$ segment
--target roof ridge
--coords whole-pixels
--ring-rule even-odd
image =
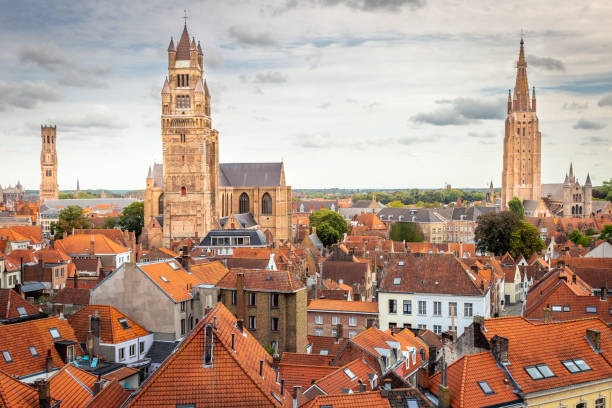
[[[462,376],[460,390],[460,406],[463,406],[465,387],[465,385],[467,373],[467,366],[469,355],[466,355],[463,364]]]
[[[83,388],[93,397],[94,395],[93,391],[88,388],[84,383],[77,378],[69,371],[68,366],[64,366],[63,368],[66,373],[72,378]],[[61,370],[57,372],[57,376],[61,371]],[[67,364],[70,365],[70,363]]]

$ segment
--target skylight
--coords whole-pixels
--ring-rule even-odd
[[[38,353],[35,347],[36,346],[29,346],[29,350],[32,356],[38,356]]]
[[[25,308],[23,307],[17,307],[17,311],[18,311],[20,317],[24,317],[29,315],[28,314]]]
[[[172,261],[168,263],[171,267],[174,270],[178,270],[180,269],[178,265],[174,262]]]
[[[346,375],[351,379],[349,380],[354,380],[356,377],[356,375],[348,368],[346,368],[343,370]]]
[[[9,352],[10,351],[2,351],[2,354],[6,362],[8,363],[13,361],[11,356]]]
[[[401,282],[401,278],[394,278],[393,283],[395,285],[399,285]]]
[[[319,354],[322,355],[328,355],[329,353],[330,352],[326,349],[321,349]]]
[[[486,396],[487,395],[494,394],[494,392],[486,380],[482,380],[484,381],[479,381],[478,384]]]
[[[161,275],[160,274],[160,279],[164,282],[168,283],[169,282],[168,279]]]
[[[131,327],[128,321],[124,318],[118,318],[118,320],[121,325],[123,329],[127,329],[131,328]]]
[[[570,360],[562,361],[562,363],[572,374],[591,370],[590,366],[585,362],[581,359],[572,359],[574,360]]]
[[[553,377],[555,376],[551,369],[545,364],[538,364],[540,365],[534,366],[525,367],[525,369],[529,375],[532,379],[536,380]]]
[[[59,331],[55,328],[50,328],[49,331],[53,339],[57,339],[61,337]]]

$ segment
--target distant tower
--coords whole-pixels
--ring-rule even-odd
[[[41,161],[41,174],[40,197],[40,202],[42,203],[46,200],[59,199],[59,190],[57,182],[57,170],[58,164],[56,148],[56,126],[41,126],[41,131],[42,145],[40,163]]]
[[[541,200],[541,134],[539,130],[538,119],[536,113],[536,100],[534,87],[530,99],[526,68],[527,64],[525,59],[523,38],[521,40],[519,58],[517,65],[516,83],[513,97],[509,90],[505,129],[502,180],[502,208],[507,210],[507,203],[515,196],[522,200]]]
[[[584,186],[584,217],[591,217],[592,213],[593,213],[592,206],[592,185],[590,177],[590,175],[588,172],[587,177]]]
[[[75,198],[79,198],[80,190],[79,180],[77,177],[77,181],[75,194]]]
[[[494,187],[492,181],[493,180],[491,180],[489,188],[489,203],[493,203],[495,202]]]

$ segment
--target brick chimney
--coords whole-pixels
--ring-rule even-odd
[[[490,340],[491,350],[493,355],[497,362],[501,364],[508,363],[508,353],[509,341],[507,338],[496,335]]]
[[[45,369],[46,373],[50,373],[53,369],[53,362],[51,354],[51,350],[50,349],[47,351],[47,355],[45,359]]]
[[[182,266],[185,270],[189,271],[190,267],[188,246],[184,245],[181,252],[181,264]]]
[[[601,289],[600,297],[602,301],[606,301],[607,299],[607,287],[603,286]]]
[[[78,280],[79,276],[78,275],[78,271],[75,270],[75,274],[73,276],[73,284],[75,289],[79,288],[78,287]]]
[[[301,389],[303,388],[300,386],[295,386],[293,387],[292,400],[292,408],[298,408],[298,401],[299,397],[302,392]]]
[[[95,238],[93,234],[90,237],[89,258],[94,259],[95,257]]]
[[[591,329],[587,329],[586,332],[586,336],[593,348],[596,352],[600,352],[601,350],[600,336],[600,332],[596,330]]]
[[[98,375],[98,377],[97,381],[94,382],[93,391],[94,396],[95,396],[100,393],[101,389],[102,391],[104,381],[102,380],[100,375]]]
[[[50,390],[50,386],[49,382],[43,379],[35,380],[35,384],[38,391],[39,401],[39,408],[50,408],[51,403]]]
[[[246,313],[246,309],[244,287],[244,272],[237,272],[236,279],[237,303],[237,312],[238,318],[244,321]]]
[[[543,323],[552,323],[552,321],[551,308],[547,307],[544,307],[543,310]]]
[[[447,368],[446,364],[443,359],[441,370],[441,382],[439,386],[438,404],[438,408],[450,408],[450,391],[447,385]]]

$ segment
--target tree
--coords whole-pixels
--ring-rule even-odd
[[[123,208],[118,224],[123,228],[121,229],[135,232],[136,237],[140,236],[141,233],[144,226],[144,202],[135,202]]]
[[[104,220],[103,228],[106,229],[111,229],[115,228],[118,224],[118,220],[117,217],[106,217]]]
[[[514,230],[511,235],[510,242],[510,253],[515,259],[522,254],[525,258],[529,258],[532,255],[541,251],[545,248],[545,244],[540,237],[537,228],[530,224],[524,221],[522,221]]]
[[[317,211],[312,212],[309,218],[311,229],[316,227],[316,233],[318,237],[325,246],[329,246],[334,243],[338,242],[344,234],[348,232],[348,228],[346,220],[338,213],[326,209],[322,209]]]
[[[586,229],[584,234],[587,236],[592,236],[596,235],[596,234],[595,230],[591,227],[590,227]]]
[[[78,206],[67,206],[59,212],[59,218],[58,222],[52,222],[50,226],[52,235],[53,234],[56,239],[61,239],[65,231],[68,234],[72,234],[73,229],[85,229],[90,228],[90,222],[84,214],[84,212],[82,208]]]
[[[578,245],[582,245],[583,247],[587,247],[590,245],[590,241],[589,237],[582,235],[579,230],[575,229],[569,233],[568,237],[574,244]]]
[[[475,238],[477,249],[480,251],[493,253],[498,256],[506,253],[510,248],[510,241],[512,233],[519,225],[521,221],[515,213],[508,211],[503,211],[498,213],[490,213],[479,216],[477,220],[477,226],[475,230]]]
[[[605,227],[603,228],[599,237],[599,239],[604,240],[612,240],[612,224],[608,224],[603,226]]]
[[[519,219],[524,220],[525,218],[524,207],[522,201],[517,197],[515,197],[507,203],[510,211],[517,215]]]
[[[395,222],[392,227],[390,234],[390,238],[394,241],[418,242],[422,242],[423,238],[415,223],[409,222]]]
[[[404,207],[404,205],[401,201],[397,200],[396,200],[389,202],[387,206],[397,208]]]

